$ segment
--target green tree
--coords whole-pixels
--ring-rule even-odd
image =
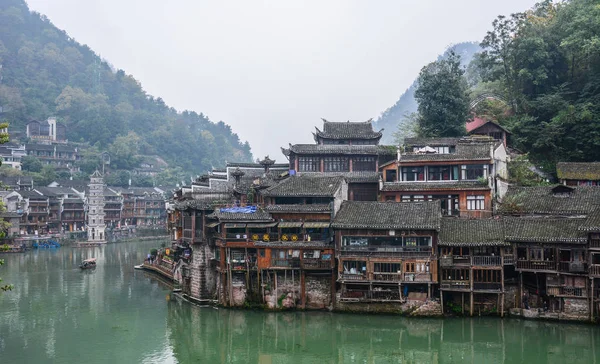
[[[468,87],[460,61],[460,56],[451,51],[448,58],[431,63],[423,68],[419,75],[417,88],[415,92],[415,99],[419,102],[418,109],[419,115],[418,122],[420,135],[426,137],[442,137],[461,136],[465,134],[465,123],[469,116],[469,99],[467,91]]]
[[[33,156],[23,156],[21,162],[22,166],[22,170],[30,172],[41,172],[43,165],[41,161],[37,158]]]
[[[116,137],[113,143],[109,146],[108,151],[111,157],[111,162],[116,168],[125,169],[132,169],[137,166],[138,160],[137,156],[139,152],[139,146],[141,142],[141,138],[134,132],[130,132],[126,135]]]

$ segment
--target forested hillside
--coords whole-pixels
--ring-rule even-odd
[[[512,114],[498,114],[497,121],[512,131],[511,144],[529,154],[532,160],[551,171],[557,161],[600,161],[600,56],[600,0],[572,0],[555,3],[548,1],[541,2],[531,10],[508,17],[497,17],[481,45],[485,50],[474,59],[471,69],[477,73],[481,81],[477,87],[480,92],[490,91],[504,96],[512,110]]]
[[[44,16],[30,11],[24,0],[1,0],[0,5],[0,104],[3,111],[0,115],[1,120],[10,123],[10,131],[24,131],[26,123],[32,119],[44,120],[53,115],[67,125],[67,138],[74,142],[87,142],[97,151],[121,151],[112,156],[113,163],[124,168],[130,166],[135,155],[161,155],[171,166],[171,172],[175,175],[185,171],[187,175],[202,172],[214,166],[223,166],[226,160],[252,161],[249,143],[243,143],[227,124],[220,122],[215,123],[201,113],[187,111],[180,113],[166,105],[161,98],[148,95],[134,77],[104,61],[86,45],[80,44],[64,31],[57,28]],[[128,145],[129,150],[123,151],[123,145],[125,140],[136,141]]]
[[[383,139],[383,143],[394,143],[394,134],[398,128],[410,128],[410,121],[408,117],[413,113],[417,111],[417,103],[414,96],[416,85],[416,80],[400,97],[398,101],[392,106],[384,111],[376,121],[374,127],[378,129],[385,128]],[[443,54],[439,56],[437,60],[446,59],[451,51],[453,51],[460,56],[462,65],[466,67],[473,58],[476,53],[481,50],[477,43],[471,42],[463,42],[449,47]]]

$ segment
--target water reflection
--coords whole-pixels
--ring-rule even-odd
[[[7,264],[0,269],[0,274],[6,282],[15,284],[15,291],[0,296],[0,357],[2,363],[171,363],[492,363],[593,363],[598,361],[599,328],[595,326],[498,319],[408,319],[392,316],[373,316],[333,314],[324,312],[273,313],[196,307],[182,301],[169,293],[169,287],[151,275],[133,270],[156,242],[126,244],[115,244],[93,249],[62,248],[56,251],[43,251],[3,256]],[[82,271],[77,267],[81,260],[92,257],[99,259],[96,270]]]
[[[440,320],[436,319],[409,319],[387,316],[368,316],[321,313],[270,313],[195,307],[178,301],[171,301],[168,310],[169,338],[176,358],[181,364],[202,361],[220,363],[447,363],[563,363],[573,361],[580,363],[596,363],[596,348],[599,332],[597,326],[560,324],[489,318]]]

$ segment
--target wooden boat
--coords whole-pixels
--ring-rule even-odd
[[[135,264],[134,269],[143,269],[143,265],[136,265]]]
[[[96,258],[91,258],[83,261],[79,266],[82,269],[92,269],[96,267]]]

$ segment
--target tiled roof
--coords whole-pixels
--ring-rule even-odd
[[[600,162],[579,163],[571,162],[560,162],[556,164],[557,176],[559,179],[580,180],[600,180]]]
[[[343,229],[405,229],[436,230],[440,230],[441,211],[439,201],[402,203],[392,202],[378,202],[344,201],[332,224],[332,228]]]
[[[549,214],[566,215],[585,214],[593,211],[600,202],[600,187],[588,186],[581,186],[572,188],[560,185],[558,186],[526,187],[511,187],[503,198],[498,210],[503,214]],[[563,192],[557,191],[563,189],[568,192]]]
[[[279,204],[269,205],[265,206],[265,210],[271,213],[327,213],[331,212],[331,206],[328,204],[308,204],[304,205],[296,204],[285,205]]]
[[[48,196],[45,196],[40,193],[35,191],[31,191],[21,190],[22,191],[17,191],[23,198],[36,199],[40,200],[41,199],[48,199]]]
[[[79,198],[67,198],[62,201],[65,203],[83,203],[83,200]]]
[[[214,201],[208,200],[197,200],[193,199],[189,200],[179,201],[175,202],[174,207],[177,210],[195,209],[198,210],[210,210],[214,209],[214,206],[224,201],[212,200]]]
[[[585,219],[579,218],[505,218],[505,227],[506,241],[511,242],[542,243],[579,243],[584,244],[588,241],[585,232],[579,230],[580,225],[584,223]]]
[[[271,215],[267,212],[262,210],[258,210],[253,213],[239,213],[221,212],[217,208],[209,217],[218,219],[222,222],[229,221],[237,221],[241,222],[246,221],[263,221],[268,222],[273,221]]]
[[[423,161],[447,161],[470,160],[492,160],[490,143],[458,143],[456,147],[455,153],[442,154],[434,153],[406,153],[401,155],[400,165],[402,162]]]
[[[290,177],[273,186],[266,189],[264,193],[265,196],[280,197],[333,197],[340,187],[345,178],[338,176],[328,177],[322,176],[307,176],[303,175]]]
[[[383,185],[382,191],[422,191],[445,190],[489,190],[490,188],[487,184],[483,184],[478,181],[449,181],[447,182],[385,182]]]
[[[275,241],[271,242],[255,242],[253,246],[258,247],[284,248],[333,248],[333,246],[330,242],[320,241],[310,241],[294,242],[286,241],[288,242],[282,241]]]
[[[417,147],[432,146],[430,147],[439,146],[452,146],[457,145],[460,138],[405,138],[404,143],[407,146],[413,146]]]
[[[379,181],[380,176],[379,172],[373,171],[360,171],[356,172],[327,172],[326,175],[329,176],[340,176],[345,178],[348,183],[375,183]],[[296,174],[299,176],[324,176],[323,172],[300,172]]]
[[[467,133],[470,133],[483,126],[487,124],[491,124],[497,128],[503,130],[503,131],[508,133],[508,132],[505,128],[498,124],[490,120],[486,120],[482,118],[476,117],[471,121],[466,123],[466,129]]]
[[[579,230],[584,231],[589,231],[600,232],[600,207],[596,207],[592,212],[588,214],[586,219],[579,228]]]
[[[26,150],[37,150],[54,151],[54,147],[53,145],[41,144],[26,144]]]
[[[331,122],[324,120],[323,131],[321,131],[316,127],[317,132],[316,135],[321,138],[330,139],[378,139],[382,137],[382,133],[373,131],[371,120],[364,122]]]
[[[261,164],[257,163],[227,163],[227,167],[251,168],[255,168],[264,169],[264,168]],[[289,168],[289,164],[285,163],[281,163],[277,164],[274,164],[269,167],[271,169],[287,169]]]
[[[307,144],[298,144],[290,146],[289,150],[284,150],[284,154],[287,153],[292,152],[296,154],[307,155],[321,154],[342,155],[368,155],[391,154],[395,154],[396,152],[385,146],[371,145],[329,145]]]
[[[451,218],[442,218],[441,228],[439,235],[438,245],[443,246],[485,246],[510,245],[504,241],[504,225],[502,220],[498,219],[464,219],[449,217]]]

